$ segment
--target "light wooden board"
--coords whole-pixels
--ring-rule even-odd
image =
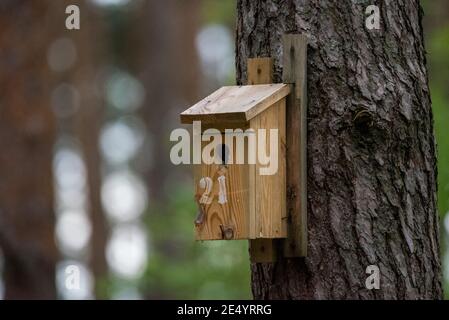
[[[270,145],[270,129],[276,129],[278,133],[277,145],[278,149],[278,155],[277,159],[278,163],[277,173],[272,175],[260,175],[260,169],[267,166],[257,163],[255,170],[256,218],[256,237],[272,239],[287,237],[286,204],[286,179],[285,175],[286,169],[286,162],[285,158],[286,146],[285,128],[286,104],[285,99],[283,99],[249,122],[251,127],[256,131],[260,129],[265,129],[266,133],[265,150],[267,150],[267,154],[271,154]]]
[[[287,204],[287,210],[289,218],[288,231],[288,238],[284,244],[284,256],[289,257],[303,257],[307,256],[307,143],[307,39],[304,35],[292,34],[283,35],[283,82],[292,84],[292,92],[287,101]]]
[[[277,260],[277,251],[276,240],[268,239],[256,239],[256,232],[257,227],[256,216],[258,212],[254,211],[252,218],[253,223],[252,238],[249,242],[249,249],[250,259],[252,263],[271,262]],[[247,82],[249,85],[264,84],[272,83],[273,79],[274,62],[272,58],[252,58],[247,60]],[[250,190],[250,198],[256,207],[256,177],[255,170],[249,185],[254,186]]]
[[[215,164],[205,165],[194,165],[195,198],[199,198],[206,190],[199,185],[202,178],[210,178],[213,184],[209,197],[212,203],[208,204],[203,204],[204,216],[203,223],[195,226],[196,236],[196,240],[227,240],[248,239],[250,235],[249,227],[250,223],[248,213],[249,209],[248,196],[249,189],[248,170],[248,165],[242,164],[223,165]],[[217,178],[224,175],[225,181],[227,202],[223,204],[218,202],[219,197],[220,185]],[[223,228],[232,228],[232,237],[227,239],[223,233]],[[225,136],[222,134],[222,143],[225,143]],[[203,147],[210,142],[203,142]],[[237,145],[234,144],[234,152]]]
[[[290,86],[283,84],[267,84],[263,85],[239,86],[232,86],[222,87],[181,114],[181,122],[185,124],[190,124],[194,121],[201,121],[205,123],[234,123],[236,122],[243,123],[252,119],[272,105],[286,96],[290,93]]]
[[[273,81],[274,63],[273,58],[252,58],[247,60],[247,84],[250,85],[271,84]]]

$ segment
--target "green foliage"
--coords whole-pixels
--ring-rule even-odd
[[[427,55],[429,63],[430,82],[436,139],[437,143],[438,161],[438,205],[441,221],[444,221],[449,211],[449,134],[448,130],[449,112],[449,93],[448,89],[449,69],[449,20],[442,24],[436,24],[431,28],[425,30],[426,41],[428,53]],[[449,279],[447,276],[449,273],[449,263],[448,244],[449,236],[443,223],[440,230],[441,230],[442,257],[444,273],[446,276],[443,283],[445,291],[445,297],[449,300]],[[425,13],[436,14],[438,10],[438,6],[437,1],[423,1]]]
[[[199,299],[246,299],[250,298],[249,261],[247,250],[247,242],[234,241],[228,242],[219,241],[198,243],[194,241],[194,221],[196,214],[196,210],[190,185],[184,185],[172,186],[174,193],[167,201],[165,206],[152,209],[148,216],[147,223],[152,241],[152,247],[145,276],[141,284],[142,290],[146,298]]]
[[[449,119],[448,99],[444,97],[441,91],[436,88],[432,89],[432,97],[436,138],[437,142],[438,162],[438,204],[440,216],[442,219],[449,210],[449,141],[447,129],[447,122]]]
[[[221,1],[213,0],[203,0],[202,5],[202,19],[204,24],[208,24],[212,23],[225,25],[231,28],[235,25],[235,14],[237,6],[237,0],[219,0]]]

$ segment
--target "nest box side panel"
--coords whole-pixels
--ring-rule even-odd
[[[257,131],[259,129],[266,129],[265,149],[267,155],[271,155],[274,150],[270,150],[270,129],[278,129],[278,137],[277,141],[278,149],[277,161],[278,165],[276,174],[271,175],[261,175],[260,170],[268,166],[265,164],[261,164],[258,159],[255,170],[255,214],[256,238],[266,238],[271,239],[287,237],[286,191],[286,131],[285,127],[286,121],[286,102],[284,98],[250,121],[250,127]],[[261,137],[259,132],[258,139]]]
[[[305,35],[293,34],[287,34],[283,36],[283,82],[292,84],[292,89],[287,102],[287,130],[288,134],[287,141],[288,148],[287,157],[287,185],[288,195],[287,206],[289,215],[288,238],[284,243],[284,257],[307,257],[307,240],[308,236],[307,219],[307,38]]]

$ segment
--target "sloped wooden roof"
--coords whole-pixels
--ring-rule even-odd
[[[194,121],[201,121],[205,123],[236,123],[247,122],[286,96],[290,93],[290,86],[285,84],[268,84],[266,85],[230,86],[222,87],[187,110],[181,113],[181,122],[185,124],[190,124]]]

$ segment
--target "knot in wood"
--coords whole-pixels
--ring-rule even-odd
[[[220,227],[222,232],[222,238],[226,240],[230,240],[234,238],[234,232],[233,228],[229,226],[225,226],[221,225]]]

